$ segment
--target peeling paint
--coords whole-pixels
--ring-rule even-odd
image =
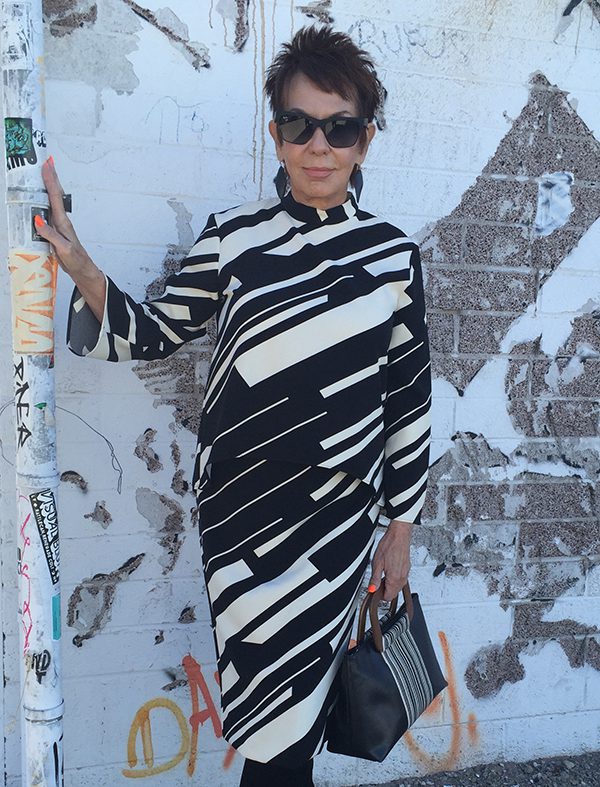
[[[242,51],[248,39],[250,30],[249,21],[249,0],[220,0],[216,5],[215,9],[222,17],[225,24],[227,20],[234,23],[234,39],[233,48],[237,53]]]
[[[133,454],[144,462],[149,472],[154,473],[164,469],[156,452],[152,449],[150,444],[155,440],[157,432],[152,428],[147,428],[142,435],[139,436],[136,441],[136,446]]]
[[[184,427],[195,435],[198,433],[202,402],[213,348],[216,341],[216,323],[214,319],[209,322],[205,336],[182,348],[166,359],[138,363],[132,369],[144,384],[149,393],[153,395],[155,407],[164,405],[172,407],[175,424],[179,427]],[[182,260],[193,246],[194,236],[191,226],[192,215],[182,203],[171,198],[168,203],[175,215],[175,219],[178,242],[169,244],[162,262],[161,273],[146,287],[146,298],[158,297],[162,294],[167,277],[180,269]]]
[[[43,0],[42,5],[44,18],[48,21],[51,35],[59,37],[70,34],[75,29],[94,24],[97,20],[97,3],[89,0]]]
[[[108,574],[100,573],[82,581],[75,589],[69,598],[67,610],[67,625],[78,630],[78,634],[73,637],[73,644],[77,647],[81,647],[84,641],[91,638],[104,628],[110,619],[117,585],[128,578],[142,563],[146,553],[142,553],[129,559],[114,571]]]
[[[130,7],[135,14],[164,34],[167,39],[185,58],[197,71],[210,67],[210,60],[207,47],[201,43],[189,40],[188,27],[168,8],[159,9],[155,12],[147,8],[141,6],[133,0],[122,0],[126,5]]]
[[[179,616],[178,622],[184,624],[188,624],[192,623],[196,621],[195,606],[187,605],[181,612]]]
[[[182,508],[178,502],[147,488],[138,488],[136,492],[136,502],[138,511],[157,532],[160,536],[159,543],[165,552],[158,559],[159,564],[163,567],[163,576],[172,571],[179,557],[180,551],[183,544],[185,529],[183,524],[184,513]]]
[[[82,476],[82,475],[75,471],[63,471],[60,476],[60,480],[63,482],[72,484],[78,487],[85,492],[88,490],[88,485],[86,481]]]
[[[84,515],[84,518],[89,519],[100,524],[106,530],[113,520],[112,521],[112,516],[106,508],[106,502],[104,500],[96,502],[93,512]]]
[[[334,21],[333,17],[330,13],[332,4],[332,0],[316,0],[306,5],[296,6],[296,9],[310,18],[313,18],[324,24],[332,24]]]

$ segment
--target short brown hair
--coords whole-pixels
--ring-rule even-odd
[[[284,44],[267,70],[265,90],[274,113],[284,109],[285,92],[292,78],[298,73],[302,73],[324,92],[336,93],[346,100],[356,101],[360,114],[371,122],[384,102],[386,92],[377,75],[373,62],[367,52],[359,48],[348,34],[335,31],[329,26],[320,27],[309,26],[298,30],[291,41]]]

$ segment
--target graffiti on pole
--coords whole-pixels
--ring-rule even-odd
[[[49,488],[29,495],[32,509],[39,533],[53,586],[59,583],[59,535],[57,509],[54,494]]]
[[[54,349],[54,339],[53,322],[56,291],[57,265],[55,258],[50,254],[39,254],[14,250],[9,253],[9,269],[11,276],[11,288],[13,313],[13,348],[16,353],[41,354],[52,354]]]
[[[29,383],[24,379],[25,375],[25,366],[24,359],[20,358],[14,365],[15,403],[17,430],[17,450],[23,447],[32,434],[31,430],[29,392]]]
[[[40,652],[31,652],[27,654],[26,661],[30,668],[35,672],[38,683],[41,684],[43,678],[47,673],[50,667],[51,661],[51,653],[47,650]]]
[[[27,534],[27,529],[31,516],[31,511],[29,507],[29,499],[23,495],[19,495],[19,504],[26,500],[26,505],[23,513],[25,514],[19,528],[19,536],[20,540],[17,547],[18,567],[18,575],[22,577],[26,590],[22,594],[22,600],[20,612],[22,628],[23,628],[23,652],[26,653],[29,648],[31,634],[33,627],[33,619],[31,611],[31,581],[29,573],[29,567],[26,561],[26,555],[28,548],[31,544],[31,540]],[[18,509],[21,510],[21,504]]]

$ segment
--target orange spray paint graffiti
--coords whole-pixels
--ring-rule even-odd
[[[176,703],[170,699],[159,697],[150,700],[139,708],[130,727],[127,744],[127,757],[129,768],[121,771],[126,778],[142,778],[163,773],[174,768],[188,755],[188,759],[186,768],[188,776],[193,776],[197,762],[199,727],[210,720],[216,738],[222,738],[222,728],[218,711],[214,703],[200,666],[189,653],[181,661],[186,674],[190,691],[192,713],[188,719]],[[162,708],[170,712],[178,725],[180,736],[180,744],[178,752],[167,762],[155,764],[151,723],[150,718],[151,712],[158,708]],[[223,768],[228,769],[232,764],[236,751],[229,746],[224,759]],[[143,767],[137,768],[138,762],[136,747],[138,732],[141,738],[143,759]],[[191,731],[186,727],[189,720]],[[201,708],[200,697],[205,706]],[[218,673],[214,675],[218,684]]]
[[[464,723],[462,723],[455,671],[448,641],[444,632],[438,632],[444,658],[445,674],[448,684],[445,700],[441,694],[431,704],[424,715],[433,715],[440,712],[444,700],[449,703],[451,718],[451,734],[448,749],[444,754],[436,756],[428,754],[416,742],[414,734],[409,731],[402,738],[411,755],[431,772],[455,769],[458,763],[460,755]],[[468,715],[467,728],[469,739],[472,745],[477,745],[478,741],[477,721],[474,713]]]
[[[51,354],[54,349],[54,338],[53,323],[57,274],[57,262],[52,255],[30,253],[12,250],[9,255],[9,266],[11,285],[13,324],[13,348],[15,353],[40,354]]]

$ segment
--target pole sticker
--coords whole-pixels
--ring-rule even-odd
[[[8,117],[4,119],[5,127],[5,141],[7,161],[7,165],[9,170],[29,164],[33,165],[37,163],[37,157],[34,145],[34,135],[32,125],[32,121],[30,118]]]
[[[49,488],[29,495],[33,512],[35,518],[53,586],[59,583],[59,577],[60,558],[59,551],[59,535],[57,509],[54,494]]]
[[[13,349],[15,353],[26,354],[52,354],[54,350],[54,329],[53,325],[57,275],[57,262],[51,254],[39,254],[21,250],[10,250],[9,255],[9,266],[11,285],[13,324]]]
[[[60,640],[61,636],[61,598],[59,593],[52,596],[52,618],[53,640]]]
[[[6,70],[30,70],[34,67],[33,36],[30,3],[4,3],[2,8],[4,16],[1,32],[2,65]]]

